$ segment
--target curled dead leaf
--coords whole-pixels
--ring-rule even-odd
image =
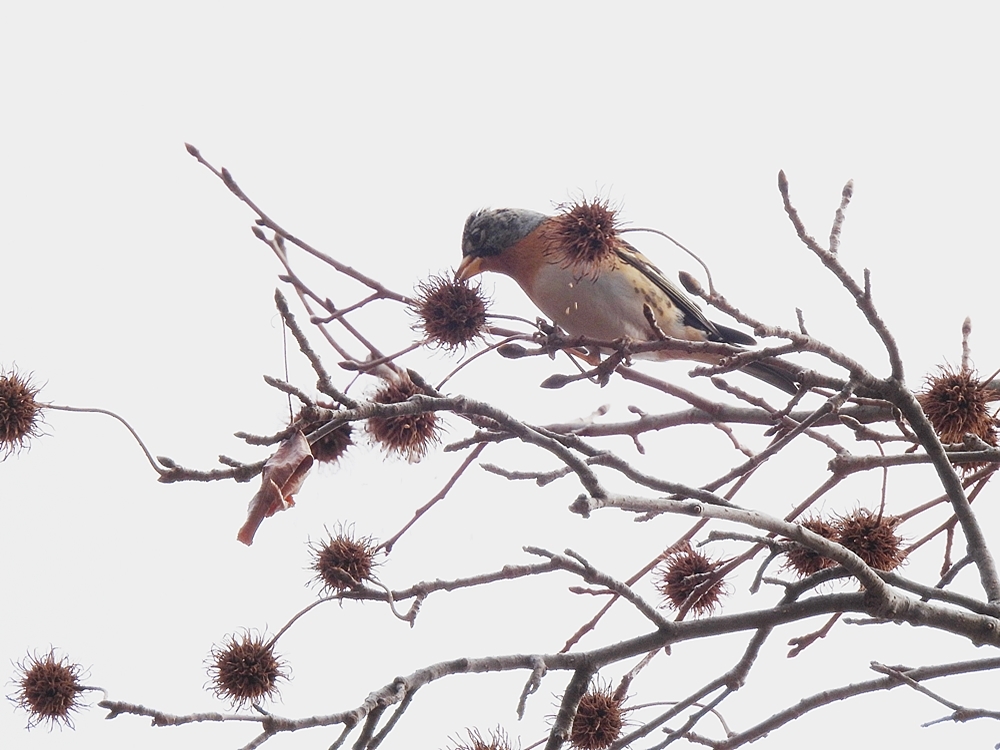
[[[266,462],[262,474],[262,485],[249,503],[246,521],[239,531],[237,539],[248,546],[252,544],[256,531],[264,519],[294,505],[293,495],[299,490],[313,463],[314,459],[308,442],[301,431],[297,431],[286,439]]]

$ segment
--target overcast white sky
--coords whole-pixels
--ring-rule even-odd
[[[846,179],[856,180],[842,251],[851,270],[870,267],[879,308],[898,337],[914,386],[935,363],[958,360],[961,320],[973,316],[976,365],[987,373],[1000,366],[996,315],[998,175],[997,10],[989,3],[712,4],[502,3],[488,4],[178,3],[155,9],[138,3],[16,3],[0,13],[3,118],[0,133],[0,214],[4,219],[0,296],[0,364],[34,372],[49,401],[117,410],[129,419],[155,452],[207,469],[221,452],[252,460],[263,455],[233,439],[232,432],[279,429],[286,407],[260,376],[283,373],[281,333],[272,300],[277,264],[250,232],[251,214],[183,150],[187,140],[235,178],[282,225],[327,252],[405,292],[426,275],[456,266],[463,220],[473,208],[509,205],[542,210],[581,193],[610,196],[634,225],[661,227],[701,253],[728,298],[765,320],[792,326],[801,306],[812,331],[885,373],[884,358],[846,297],[796,242],[777,195],[776,173],[784,168],[806,222],[823,239]],[[359,446],[342,468],[313,475],[294,510],[266,523],[252,549],[234,542],[252,485],[160,485],[125,430],[105,417],[50,413],[46,437],[0,466],[4,519],[0,526],[0,658],[58,646],[112,696],[178,713],[225,708],[203,690],[205,657],[213,643],[242,626],[274,630],[309,601],[306,541],[341,520],[381,539],[390,535],[450,477],[461,458],[449,453],[412,468]],[[567,576],[516,587],[430,598],[412,631],[375,605],[321,608],[281,640],[296,676],[274,710],[292,717],[345,710],[397,675],[446,657],[555,649],[596,606],[566,594]],[[611,513],[584,522],[564,510],[580,489],[567,480],[541,491],[476,473],[392,555],[382,578],[396,588],[426,577],[456,577],[526,560],[520,545],[571,546],[623,579],[685,527],[676,520],[641,527]],[[422,692],[388,748],[441,746],[464,726],[503,726],[526,745],[538,739],[565,683],[550,674],[520,727],[513,714],[523,675],[458,677]],[[831,748],[891,736],[899,745],[989,747],[1000,733],[991,723],[919,728],[946,710],[903,691],[830,709],[768,738],[767,748]],[[773,643],[774,669],[756,671],[748,690],[793,703],[807,674],[814,689],[870,678],[869,660],[916,665],[986,654],[936,638],[904,645],[895,628],[870,644],[844,626],[789,666]],[[25,715],[0,709],[0,746],[30,748],[239,747],[256,733],[239,725],[154,729],[135,716],[105,722],[97,708],[79,715],[76,732],[23,731]],[[495,362],[452,381],[453,389],[497,402],[532,421],[567,420],[609,402],[620,420],[632,394],[583,386],[538,396],[546,365]],[[665,666],[700,683],[714,674],[703,647],[690,647]],[[499,312],[535,314],[513,283],[490,279]],[[269,741],[268,749],[328,747],[338,731],[316,730]],[[755,704],[749,695],[725,715],[739,729],[781,703]],[[641,247],[665,269],[696,268],[651,237]],[[838,508],[871,499],[878,479],[869,476],[837,495]],[[669,477],[694,484],[715,472],[679,461]],[[781,515],[802,495],[762,496],[762,509]],[[993,708],[994,693],[956,690],[950,697]],[[511,468],[551,466],[535,454],[508,454]],[[453,362],[435,354],[410,364],[442,374]],[[781,479],[800,491],[819,483],[813,474]],[[293,372],[305,388],[313,379],[294,355]],[[641,394],[648,412],[676,408]],[[396,337],[409,321],[392,311]],[[685,378],[683,364],[658,371]]]

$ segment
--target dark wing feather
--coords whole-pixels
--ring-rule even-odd
[[[721,336],[723,342],[733,344],[748,346],[753,346],[757,343],[754,338],[738,330],[719,324],[714,324]]]
[[[750,346],[756,343],[753,338],[737,330],[724,326],[714,324],[706,318],[700,308],[679,288],[664,276],[662,272],[635,248],[623,240],[615,252],[621,260],[637,269],[653,282],[656,286],[666,294],[682,313],[684,325],[705,332],[712,341]]]

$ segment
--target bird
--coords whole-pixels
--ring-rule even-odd
[[[454,275],[464,281],[487,271],[511,277],[542,312],[568,334],[604,341],[627,339],[642,342],[660,339],[646,315],[651,313],[661,333],[672,338],[698,342],[713,342],[745,347],[756,345],[755,338],[733,328],[710,322],[699,306],[632,245],[622,239],[616,227],[617,218],[606,202],[581,203],[556,216],[519,208],[482,209],[471,213],[466,221],[462,239],[462,259]],[[752,362],[740,369],[792,395],[798,391],[793,366],[781,360]],[[636,355],[641,358],[661,360],[682,358],[718,364],[721,355],[660,350]]]

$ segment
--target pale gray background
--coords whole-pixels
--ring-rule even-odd
[[[610,196],[633,223],[666,229],[703,255],[728,298],[766,320],[794,326],[794,306],[804,307],[812,331],[885,372],[885,360],[853,305],[794,239],[774,185],[782,167],[813,233],[824,239],[844,181],[857,183],[842,250],[850,269],[871,268],[879,307],[900,341],[912,385],[943,359],[958,362],[960,322],[973,315],[977,366],[987,373],[1000,366],[996,320],[998,153],[996,12],[992,4],[867,3],[665,4],[551,3],[295,4],[173,2],[157,10],[131,3],[21,4],[2,13],[3,120],[0,126],[0,212],[4,219],[0,364],[34,372],[47,400],[115,409],[129,419],[156,452],[205,468],[222,452],[255,459],[230,433],[280,428],[287,408],[260,376],[282,373],[281,330],[271,302],[277,264],[249,232],[250,213],[182,149],[188,140],[234,176],[280,223],[324,250],[406,292],[419,279],[457,264],[462,221],[477,207],[512,205],[542,210],[582,193]],[[314,474],[294,510],[266,523],[251,550],[234,542],[253,485],[160,485],[124,429],[102,416],[50,413],[46,437],[0,466],[4,519],[0,525],[0,656],[9,660],[56,644],[113,696],[179,713],[225,707],[203,691],[205,657],[212,643],[242,626],[275,629],[309,600],[306,540],[341,520],[385,539],[449,477],[461,458],[437,455],[415,469],[360,446],[342,468]],[[446,657],[523,650],[553,651],[598,605],[565,594],[568,577],[431,598],[412,631],[378,606],[330,605],[305,619],[281,643],[296,675],[275,710],[290,717],[344,710],[397,675]],[[569,480],[540,492],[476,472],[396,550],[381,576],[394,587],[427,577],[455,577],[525,560],[520,545],[572,546],[615,575],[626,577],[687,525],[674,519],[639,527],[614,512],[584,522],[564,510],[579,489]],[[988,654],[937,636],[891,627],[869,644],[869,632],[843,627],[789,664],[779,637],[726,717],[737,730],[812,690],[870,678],[869,660],[916,665]],[[946,710],[904,690],[830,708],[774,735],[761,746],[829,748],[886,741],[917,746],[991,747],[1000,731],[992,722],[918,728]],[[388,747],[440,747],[463,726],[502,724],[526,745],[538,739],[566,681],[550,674],[520,726],[512,713],[524,675],[456,677],[423,691]],[[82,712],[75,731],[22,731],[26,716],[0,709],[0,746],[32,748],[239,747],[256,733],[245,725],[151,729],[145,719]],[[494,362],[450,384],[536,421],[570,419],[608,402],[621,420],[628,402],[659,412],[676,406],[653,396],[580,385],[552,395],[536,389],[550,365]],[[663,681],[679,674],[698,685],[732,661],[717,645],[691,644],[660,660],[633,700],[684,696]],[[825,456],[814,450],[811,475],[764,474],[744,501],[781,514],[819,481]],[[942,689],[954,699],[995,708],[993,681],[965,681]],[[874,501],[880,478],[871,475],[841,488],[830,509]],[[274,739],[267,748],[325,748],[340,731],[327,729]],[[534,314],[513,283],[489,279],[499,311]],[[696,267],[652,236],[641,247],[666,270]],[[928,475],[913,471],[913,494],[893,483],[890,508],[926,498]],[[623,609],[587,646],[641,628]],[[553,466],[545,457],[512,451],[488,456],[515,468]],[[686,437],[707,452],[728,450],[718,433],[699,429]],[[670,477],[694,483],[713,474],[680,460]],[[386,306],[392,338],[405,343],[407,318]],[[444,374],[453,361],[434,354],[424,369]],[[684,378],[688,366],[658,365],[659,376]],[[308,388],[312,377],[293,354],[294,377]]]

